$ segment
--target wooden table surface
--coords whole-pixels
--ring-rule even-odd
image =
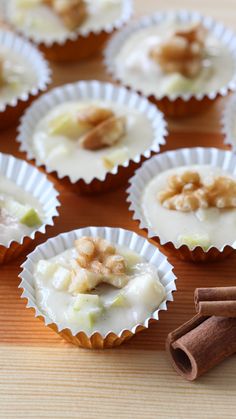
[[[169,305],[169,311],[161,313],[159,322],[137,335],[119,348],[103,351],[91,351],[78,348],[66,343],[56,334],[41,323],[30,310],[25,309],[25,301],[20,299],[19,282],[18,276],[20,263],[24,260],[25,255],[20,259],[0,268],[0,419],[36,418],[73,418],[80,419],[135,418],[150,419],[154,418],[185,419],[198,418],[205,419],[227,419],[236,417],[236,358],[232,357],[200,379],[195,383],[187,383],[173,371],[164,352],[164,343],[167,333],[191,317],[194,312],[193,291],[196,287],[228,285],[235,284],[236,255],[223,262],[207,265],[184,263],[170,255],[170,262],[174,264],[178,291],[175,295],[175,301]],[[61,203],[60,217],[49,235],[88,225],[101,225],[118,226],[139,231],[137,223],[132,220],[126,202],[125,187],[102,196],[92,197],[79,197],[66,190],[57,182]],[[164,150],[197,145],[223,147],[223,139],[220,130],[220,116],[225,100],[219,102],[205,114],[187,120],[169,121],[170,134]],[[54,85],[81,79],[89,79],[110,80],[103,68],[101,57],[97,57],[87,62],[65,66],[53,65]],[[236,30],[235,0],[226,0],[222,2],[214,0],[183,0],[180,7],[196,8],[205,13],[220,19]],[[157,9],[177,7],[175,0],[135,0],[136,15],[142,15]],[[23,158],[15,141],[16,131],[12,129],[0,135],[0,151],[12,153]]]

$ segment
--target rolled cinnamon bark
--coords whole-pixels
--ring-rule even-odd
[[[201,301],[228,301],[226,300],[232,301],[236,301],[236,286],[234,287],[224,287],[204,288],[198,288],[195,290],[194,297],[195,303]]]
[[[200,288],[195,290],[194,297],[195,304],[196,310],[200,314],[210,316],[212,315],[224,317],[236,317],[236,287],[220,287],[216,288]]]
[[[205,317],[198,314],[196,316],[176,330],[168,335],[166,343],[166,348],[171,360],[173,366],[178,373],[188,380],[193,381],[229,356],[236,352],[236,318],[213,317]]]

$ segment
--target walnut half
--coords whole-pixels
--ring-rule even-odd
[[[200,72],[202,65],[202,61],[204,53],[205,38],[206,32],[205,28],[200,24],[195,24],[188,28],[176,31],[173,35],[159,45],[154,46],[150,51],[150,57],[159,64],[164,72],[169,73],[176,72],[180,73],[184,76],[191,78],[196,76]]]
[[[209,182],[202,183],[202,182],[198,173],[193,171],[187,171],[179,175],[173,175],[169,177],[167,190],[161,191],[158,195],[158,201],[167,209],[185,212],[195,211],[201,208],[203,209],[213,207],[220,209],[225,208],[236,208],[236,181],[226,176],[215,176],[209,184]]]
[[[43,0],[43,2],[54,10],[57,15],[61,18],[65,26],[70,30],[76,30],[79,26],[83,24],[87,17],[87,8],[85,0]]]

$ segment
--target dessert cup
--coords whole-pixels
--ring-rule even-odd
[[[12,23],[8,12],[9,2],[8,0],[4,0],[1,7],[3,15],[7,23],[11,25],[15,30],[35,43],[38,47],[45,55],[47,59],[58,62],[67,62],[78,61],[86,59],[100,51],[100,50],[111,34],[123,27],[130,18],[132,14],[133,8],[132,0],[122,0],[122,8],[121,15],[113,21],[106,24],[104,27],[95,29],[84,28],[80,28],[61,35],[59,38],[56,36],[48,39],[36,33],[34,34],[28,32],[26,27],[23,29],[18,27]]]
[[[150,16],[143,17],[138,21],[132,23],[126,28],[115,34],[109,42],[105,51],[105,65],[109,73],[118,81],[144,94],[163,111],[165,115],[172,117],[181,117],[196,114],[202,112],[215,102],[219,97],[226,96],[230,91],[234,91],[236,87],[236,54],[235,50],[236,42],[236,38],[233,32],[222,24],[213,20],[212,18],[203,16],[197,12],[183,10],[175,11],[171,11],[159,12]],[[117,55],[127,40],[134,34],[140,30],[161,24],[167,20],[173,18],[184,24],[190,24],[196,21],[200,23],[215,37],[223,43],[225,49],[228,49],[231,55],[233,64],[232,76],[228,82],[220,87],[207,93],[201,92],[194,94],[186,92],[179,94],[157,94],[153,91],[146,92],[139,86],[134,84],[134,82],[126,82],[125,78],[120,76],[115,61]]]
[[[141,229],[145,229],[149,238],[151,238],[179,257],[184,260],[196,262],[202,262],[215,261],[223,259],[232,253],[236,247],[236,240],[232,243],[226,243],[220,248],[213,246],[206,250],[199,246],[195,246],[192,250],[186,245],[175,242],[169,241],[151,227],[145,217],[142,209],[141,200],[145,187],[153,177],[169,169],[198,164],[203,164],[215,166],[223,169],[231,174],[235,174],[236,158],[230,151],[226,151],[214,148],[202,148],[187,148],[166,152],[153,157],[140,168],[129,182],[130,186],[127,191],[128,195],[128,201],[130,204],[129,210],[133,212],[133,219],[138,220]]]
[[[176,278],[173,272],[173,266],[169,263],[167,259],[156,247],[152,245],[145,239],[133,232],[124,229],[104,227],[88,227],[61,234],[50,239],[36,248],[32,253],[28,255],[27,259],[22,266],[22,271],[20,275],[21,282],[19,287],[23,290],[22,297],[27,299],[27,308],[34,308],[35,317],[39,317],[44,323],[55,331],[66,340],[78,346],[91,349],[100,349],[111,348],[119,345],[140,331],[149,327],[151,321],[158,321],[159,317],[159,311],[163,310],[167,310],[167,301],[173,301],[173,297],[172,293],[176,290],[175,283]],[[48,316],[44,315],[37,305],[35,294],[33,274],[35,264],[42,258],[49,258],[73,246],[74,240],[82,236],[101,237],[116,245],[123,245],[136,252],[154,265],[157,269],[159,278],[166,291],[166,300],[142,323],[134,325],[131,330],[126,329],[121,330],[119,334],[114,333],[112,330],[104,336],[97,331],[90,336],[81,331],[75,334],[69,329],[63,329],[60,324],[54,323]]]
[[[0,105],[0,130],[9,127],[15,123],[33,100],[46,90],[48,85],[51,81],[51,72],[46,61],[45,60],[42,55],[32,44],[18,36],[6,30],[0,30],[0,44],[5,48],[22,56],[37,76],[37,83],[27,91],[22,92],[20,95],[13,98],[7,103]]]
[[[33,241],[47,232],[48,228],[54,224],[54,218],[59,215],[57,209],[60,205],[60,204],[57,198],[59,194],[58,193],[51,182],[47,179],[46,175],[42,173],[37,169],[24,161],[7,154],[0,153],[0,163],[1,175],[10,180],[37,199],[42,206],[45,216],[44,222],[38,228],[34,229],[30,235],[22,237],[20,241],[11,240],[7,246],[0,245],[0,264],[6,263],[22,254]]]
[[[235,152],[236,148],[236,96],[235,94],[231,96],[226,104],[223,114],[222,119],[222,131],[224,135],[224,140],[225,144],[231,147],[233,152]]]
[[[73,189],[78,193],[86,193],[91,194],[104,192],[111,189],[119,186],[129,178],[141,162],[149,158],[152,153],[157,153],[161,145],[165,144],[165,137],[167,133],[165,121],[161,112],[156,109],[154,105],[150,104],[147,99],[123,87],[119,87],[111,84],[94,81],[86,82],[82,81],[77,83],[65,85],[61,87],[54,89],[37,100],[26,112],[21,120],[17,140],[20,144],[20,150],[25,152],[29,160],[35,160],[37,166],[45,166],[47,172],[52,173],[58,178],[68,187]],[[121,164],[114,166],[112,170],[105,173],[98,177],[91,178],[88,180],[81,178],[72,178],[69,174],[67,175],[61,171],[49,166],[38,159],[33,148],[32,139],[35,127],[40,120],[59,104],[87,99],[93,101],[99,100],[104,101],[113,102],[120,106],[127,106],[132,110],[139,111],[148,118],[153,135],[153,140],[148,147],[142,153],[137,155]]]

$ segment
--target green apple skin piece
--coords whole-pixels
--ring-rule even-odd
[[[24,224],[29,227],[34,227],[38,225],[42,224],[42,222],[36,210],[26,205],[21,204],[16,201],[12,200],[6,202],[5,207],[13,217],[16,217],[19,221],[20,223]]]
[[[111,304],[110,307],[124,307],[128,306],[128,302],[124,295],[121,293],[119,293],[114,299]]]
[[[49,122],[49,134],[52,135],[59,135],[67,137],[73,139],[77,139],[83,134],[89,130],[89,126],[87,124],[80,122],[79,121],[76,115],[77,114],[67,113],[63,115],[61,115],[53,119]]]
[[[73,306],[74,310],[80,310],[89,307],[100,307],[101,305],[101,301],[99,296],[98,295],[90,294],[78,294],[76,297],[75,301]]]
[[[190,249],[191,250],[197,246],[199,246],[205,251],[207,251],[211,245],[209,237],[207,234],[199,234],[195,233],[197,234],[187,235],[180,235],[178,238],[178,243],[182,245],[187,245]]]
[[[170,76],[166,82],[164,89],[167,94],[172,94],[185,93],[192,92],[194,93],[196,89],[194,85],[194,81],[183,76],[180,74],[176,73],[171,76]]]

